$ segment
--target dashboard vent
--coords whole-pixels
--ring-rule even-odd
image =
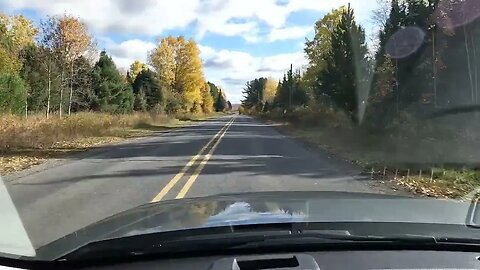
[[[299,266],[299,262],[295,256],[287,258],[275,258],[252,260],[237,260],[235,259],[234,263],[233,270],[254,270],[269,269],[296,268]]]
[[[212,270],[222,270],[226,269],[239,270],[271,270],[275,269],[284,270],[298,270],[303,269],[316,270],[320,270],[320,269],[316,261],[311,255],[305,254],[284,254],[280,255],[268,255],[248,256],[244,256],[225,258],[215,261],[209,269]]]

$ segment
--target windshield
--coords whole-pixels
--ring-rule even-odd
[[[480,2],[476,0],[306,0],[246,1],[242,0],[134,1],[78,1],[16,0],[0,2],[0,187],[0,256],[38,258],[39,249],[65,254],[51,248],[53,243],[68,242],[71,250],[99,240],[202,228],[272,223],[345,222],[466,225],[473,231],[477,224],[476,201],[480,177],[480,123]],[[458,236],[460,232],[450,228],[430,235]],[[378,224],[377,233],[398,233]],[[404,234],[429,234],[412,229]]]

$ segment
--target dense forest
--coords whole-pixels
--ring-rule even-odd
[[[286,115],[303,110],[322,112],[332,110],[346,114],[353,124],[382,129],[407,118],[423,118],[441,110],[476,105],[479,101],[479,93],[480,57],[477,50],[480,46],[480,6],[478,0],[393,0],[380,2],[380,8],[373,13],[371,18],[380,29],[373,44],[367,42],[365,29],[356,21],[354,11],[350,6],[344,6],[332,11],[317,21],[314,27],[316,35],[310,40],[306,40],[304,50],[309,62],[308,67],[295,70],[291,67],[279,81],[270,82],[271,78],[258,78],[248,83],[245,88],[242,110],[252,113],[257,112],[269,112]],[[277,85],[274,91],[265,86],[266,82]]]
[[[98,53],[94,40],[87,27],[79,18],[66,15],[46,18],[38,27],[23,16],[11,16],[0,14],[0,113],[18,114],[27,116],[33,113],[43,113],[47,118],[54,114],[60,116],[82,111],[117,113],[129,113],[133,111],[148,111],[172,114],[179,113],[205,113],[228,110],[232,106],[226,99],[225,93],[221,88],[205,79],[197,44],[192,40],[188,40],[182,37],[167,37],[160,40],[157,47],[149,53],[148,63],[134,62],[126,73],[119,71],[111,57],[104,51]]]

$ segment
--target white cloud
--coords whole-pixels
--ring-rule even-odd
[[[162,33],[166,30],[185,27],[195,21],[200,3],[200,0],[163,1],[147,0],[134,1],[124,0],[117,1],[115,0],[61,0],[54,3],[50,0],[14,0],[3,4],[7,9],[12,10],[29,9],[37,11],[42,15],[51,15],[68,14],[81,17],[89,26],[93,31],[103,34],[110,33],[133,34],[141,34],[151,36],[155,36]]]
[[[286,31],[285,24],[288,17],[292,12],[311,10],[322,12],[327,12],[333,8],[350,3],[361,21],[369,18],[371,9],[376,6],[376,0],[293,0],[280,2],[276,0],[178,0],[173,1],[139,0],[135,1],[127,0],[59,0],[54,3],[50,0],[17,0],[1,2],[2,8],[9,10],[29,9],[37,11],[42,15],[56,15],[65,13],[81,17],[95,33],[104,34],[118,33],[125,34],[138,34],[153,37],[163,34],[166,30],[181,29],[195,24],[198,38],[209,32],[227,36],[240,36],[250,42],[269,40],[259,36],[260,25],[266,25],[272,31],[270,40],[278,40],[280,36],[276,34],[280,31]],[[300,37],[301,29],[296,29],[296,33],[286,32],[293,37]]]
[[[246,52],[227,50],[222,50],[216,51],[210,47],[200,45],[201,54],[205,64],[205,69],[206,77],[211,81],[221,86],[226,90],[227,96],[232,102],[237,103],[242,99],[242,90],[246,82],[255,78],[262,77],[271,77],[278,79],[282,77],[285,71],[289,69],[291,63],[295,69],[302,68],[308,63],[303,53],[291,53],[274,55],[262,57],[256,57]]]
[[[131,64],[136,60],[146,63],[147,61],[148,52],[152,50],[155,46],[155,44],[151,42],[148,42],[137,39],[128,40],[120,43],[116,43],[110,39],[106,38],[102,40],[106,50],[112,57],[118,67],[121,68],[128,69]]]
[[[300,39],[305,38],[307,34],[313,30],[313,27],[307,26],[308,27],[298,26],[294,26],[292,27],[288,27],[284,28],[274,29],[270,32],[268,37],[268,41],[273,42],[280,40],[296,39]]]
[[[225,36],[238,36],[251,43],[266,42],[273,42],[281,40],[292,40],[291,53],[280,54],[262,57],[255,57],[246,52],[229,50],[219,50],[200,45],[201,56],[205,63],[205,72],[208,79],[224,86],[233,101],[238,102],[241,98],[241,90],[247,81],[260,76],[281,77],[291,63],[298,69],[307,63],[302,51],[302,45],[298,43],[313,29],[313,25],[306,27],[287,23],[288,16],[295,12],[307,11],[316,11],[320,14],[349,3],[354,8],[357,20],[363,23],[370,22],[371,11],[377,6],[377,0],[201,0],[135,0],[57,0],[53,2],[49,0],[0,0],[0,9],[13,14],[23,9],[35,10],[40,16],[66,14],[77,16],[86,22],[94,35],[100,37],[100,48],[108,51],[119,67],[126,68],[135,60],[146,62],[147,53],[156,45],[150,41],[171,30],[179,30],[188,28],[201,39],[207,32]],[[145,40],[135,39],[115,42],[108,38],[113,34],[121,34],[116,37],[145,37]],[[373,31],[371,27],[367,27],[367,34]]]

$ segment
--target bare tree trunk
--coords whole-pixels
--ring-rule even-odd
[[[400,105],[399,107],[400,99],[399,86],[398,69],[398,59],[395,59],[395,82],[396,90],[395,88],[396,104],[396,113],[398,114],[400,110]]]
[[[62,104],[63,102],[63,91],[64,75],[64,71],[62,67],[61,75],[60,92],[59,110],[59,117],[62,118],[62,114],[63,108]]]
[[[27,120],[28,116],[28,94],[27,97],[25,99],[25,117]]]
[[[74,66],[73,60],[70,67],[70,75],[71,75],[70,80],[70,84],[69,101],[68,114],[70,117],[71,113],[72,102],[73,90],[73,64]]]
[[[48,83],[47,96],[47,100],[46,117],[48,120],[49,116],[50,109],[51,91],[51,62],[48,67]]]
[[[472,44],[474,63],[474,80],[475,98],[475,103],[478,104],[478,70],[477,57],[475,39],[473,34],[471,38],[472,42]]]
[[[437,62],[436,52],[435,33],[435,29],[434,27],[432,34],[432,58],[433,78],[434,98],[434,108],[436,108],[438,107],[437,96],[437,66],[436,68]]]
[[[463,28],[464,34],[464,39],[465,49],[467,57],[467,61],[469,80],[470,81],[471,93],[472,103],[475,103],[475,97],[474,86],[473,81],[471,64],[469,47],[468,45],[468,41],[466,27],[464,24]]]

